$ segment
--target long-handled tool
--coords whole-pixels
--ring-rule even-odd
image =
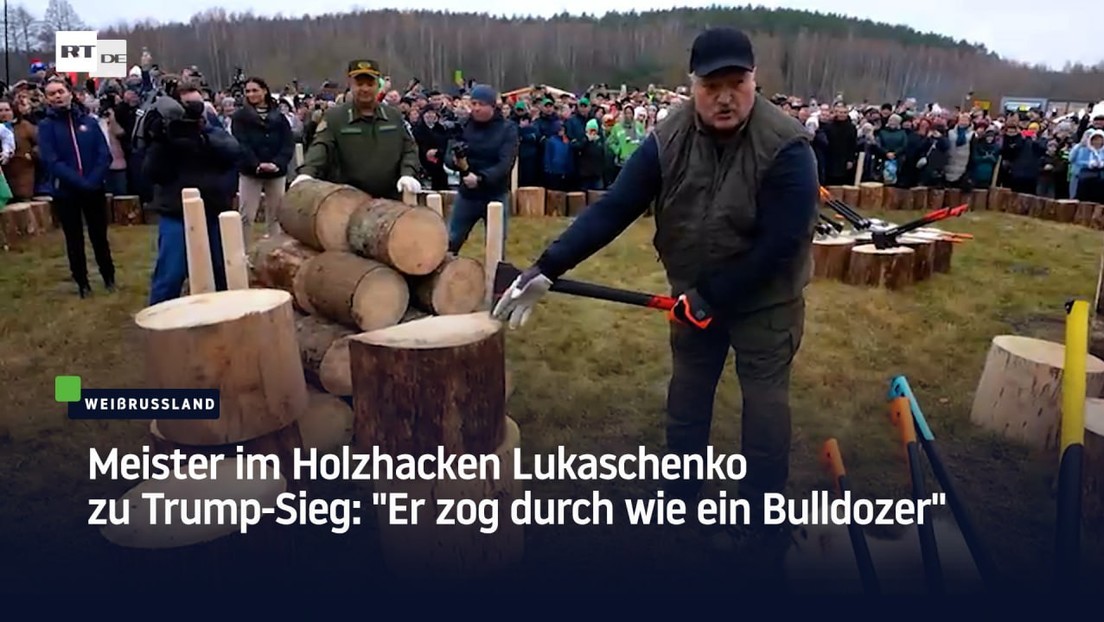
[[[919,435],[919,440],[934,474],[947,499],[949,505],[982,579],[989,588],[994,588],[997,577],[997,569],[986,547],[978,534],[961,498],[958,494],[944,462],[931,429],[906,378],[902,376],[898,376],[891,380],[888,399],[906,398]]]
[[[849,222],[855,230],[862,231],[870,228],[872,222],[861,215],[851,207],[844,202],[833,197],[830,192],[825,187],[821,186],[819,192],[826,205]]]
[[[928,213],[916,220],[884,230],[872,230],[872,241],[877,249],[886,249],[900,246],[898,238],[907,233],[924,227],[935,222],[960,215],[969,209],[968,203],[952,208],[941,208]]]
[[[838,233],[842,231],[844,227],[842,224],[826,216],[822,213],[818,213],[818,216],[822,223],[818,225],[818,233],[822,231],[828,234]]]
[[[1058,480],[1056,534],[1056,587],[1065,592],[1078,590],[1080,577],[1080,546],[1085,408],[1087,392],[1086,367],[1088,355],[1089,305],[1085,300],[1067,302],[1067,319],[1062,391],[1061,448]]]
[[[627,290],[561,278],[554,281],[550,291],[582,297],[608,301],[666,311],[674,307],[676,298]],[[494,283],[494,298],[499,298],[509,287],[514,280],[521,274],[520,270],[511,264],[501,261],[496,268]]]
[[[868,594],[880,594],[880,587],[867,541],[860,525],[851,520],[847,526],[864,590]],[[835,438],[830,438],[824,444],[821,457],[825,468],[833,479],[841,498],[850,490],[850,484],[845,469],[838,443]]]
[[[919,446],[918,448],[915,428],[908,398],[901,397],[890,400],[890,415],[891,421],[899,431],[907,459],[913,499],[918,501],[926,497]],[[944,592],[942,569],[932,523],[927,521],[917,522],[919,541],[928,589],[931,593],[940,594]]]

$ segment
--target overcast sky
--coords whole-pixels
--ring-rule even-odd
[[[983,44],[1004,57],[1031,63],[1044,63],[1060,69],[1066,61],[1094,64],[1104,59],[1104,47],[1086,36],[1087,31],[1076,26],[1077,15],[1089,7],[1088,0],[1075,0],[1061,3],[1062,13],[1052,12],[1035,0],[1003,0],[998,3],[984,3],[984,9],[972,9],[962,0],[925,0],[909,3],[888,1],[868,2],[840,2],[836,0],[765,0],[756,3],[764,6],[824,11],[841,11],[851,16],[897,24],[907,24],[921,31],[931,31]],[[347,12],[357,7],[356,0],[193,0],[186,2],[166,2],[143,0],[69,0],[81,17],[93,26],[103,27],[119,21],[151,18],[161,21],[187,21],[192,15],[209,7],[220,6],[232,12],[252,11],[259,15],[293,15]],[[482,0],[470,3],[447,3],[457,8],[472,7],[495,14],[513,14],[524,4],[533,8],[530,14],[549,15],[565,11],[576,14],[597,11],[596,4],[609,11],[646,10],[673,6],[668,0],[540,0],[525,3],[514,0]],[[381,3],[365,2],[363,6],[409,9],[430,6],[441,7],[438,3],[428,4],[423,0],[387,0]],[[719,3],[707,0],[683,0],[677,6],[706,6]],[[40,12],[46,1],[30,0],[25,6]],[[848,4],[854,8],[840,9]]]

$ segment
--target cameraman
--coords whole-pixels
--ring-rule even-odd
[[[144,162],[143,174],[153,185],[152,210],[159,212],[158,255],[152,277],[149,305],[179,297],[187,274],[185,233],[181,192],[185,188],[198,188],[205,206],[208,236],[217,289],[225,291],[226,285],[218,218],[221,212],[232,210],[231,196],[224,182],[227,172],[233,170],[239,156],[238,144],[228,133],[207,122],[203,97],[198,84],[183,81],[175,89],[175,97],[169,98],[178,105],[175,110],[162,101],[158,120],[150,129],[150,141]]]
[[[115,196],[128,195],[127,172],[127,154],[124,146],[126,142],[126,130],[116,120],[116,111],[118,104],[116,93],[110,87],[100,99],[98,108],[99,126],[104,135],[108,145],[111,156],[111,163],[105,180],[106,192]]]
[[[505,216],[509,215],[510,178],[518,146],[518,127],[504,118],[498,105],[498,93],[489,85],[476,85],[471,92],[471,110],[469,118],[460,129],[459,139],[451,142],[445,154],[445,165],[459,173],[461,182],[458,195],[452,209],[449,224],[449,252],[458,253],[476,223],[485,218],[488,202],[499,201],[505,206]],[[506,222],[504,218],[503,235],[505,239]]]

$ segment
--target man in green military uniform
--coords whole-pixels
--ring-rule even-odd
[[[302,180],[315,178],[337,183],[349,184],[375,197],[399,199],[403,192],[419,192],[422,188],[416,177],[419,165],[416,143],[404,124],[399,110],[379,101],[378,94],[382,76],[378,63],[372,60],[353,60],[348,67],[350,98],[341,105],[330,108],[316,129],[316,133],[292,186]]]

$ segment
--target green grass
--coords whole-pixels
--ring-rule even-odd
[[[818,281],[809,287],[806,334],[795,364],[792,393],[794,437],[790,491],[797,494],[829,486],[816,458],[820,446],[830,435],[838,438],[857,494],[868,496],[904,496],[908,483],[899,447],[887,419],[885,395],[890,377],[905,373],[913,387],[963,493],[1002,566],[1045,569],[1052,552],[1053,478],[1058,457],[1028,452],[978,429],[968,422],[973,393],[991,337],[1005,332],[1062,341],[1065,302],[1072,297],[1093,299],[1101,248],[1100,232],[1001,214],[967,214],[946,227],[975,234],[976,240],[956,247],[952,272],[900,292],[857,288]],[[87,524],[86,498],[122,494],[127,483],[87,481],[88,447],[139,448],[147,428],[142,422],[72,422],[54,399],[54,376],[79,375],[85,388],[143,386],[143,349],[132,316],[144,306],[154,254],[153,227],[114,228],[110,231],[121,290],[110,296],[99,288],[91,299],[80,301],[70,280],[59,231],[34,241],[27,250],[0,255],[0,453],[0,517],[5,525],[34,515],[35,523],[20,522],[25,545],[38,554],[90,558],[106,548]],[[517,386],[508,409],[520,426],[525,452],[546,451],[565,444],[571,451],[628,451],[642,444],[659,451],[663,445],[663,408],[670,365],[666,321],[660,313],[552,294],[534,313],[528,326],[509,335],[508,356]],[[570,558],[598,563],[612,552],[633,546],[642,560],[656,562],[672,551],[693,561],[700,547],[684,546],[690,535],[649,529],[531,528],[526,535],[530,563]],[[666,281],[651,245],[652,223],[643,221],[572,273],[572,277],[633,289],[666,293]],[[506,259],[524,267],[567,225],[563,220],[512,219]],[[717,395],[712,441],[725,451],[739,448],[739,388],[730,361]],[[613,482],[602,490],[614,498],[651,493],[652,485]],[[534,485],[540,495],[581,495],[588,492],[567,482]],[[465,252],[478,256],[483,245],[477,232]],[[336,494],[341,487],[320,487]]]

